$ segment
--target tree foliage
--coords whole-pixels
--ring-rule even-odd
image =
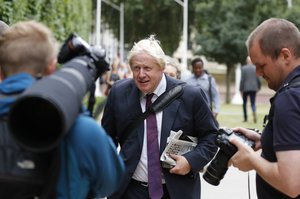
[[[288,10],[286,1],[278,0],[259,0],[255,1],[233,0],[215,0],[204,3],[198,3],[196,9],[196,14],[197,18],[194,25],[194,39],[197,45],[193,50],[196,54],[204,55],[208,60],[215,61],[221,64],[225,64],[227,67],[227,77],[226,81],[227,85],[226,102],[229,103],[230,99],[230,86],[229,86],[231,78],[235,65],[239,63],[245,63],[247,52],[245,45],[245,41],[252,30],[260,23],[264,20],[271,17],[282,17],[290,19],[297,24],[299,20],[299,14],[295,11],[300,9],[296,6]]]
[[[129,48],[133,45],[133,43],[150,35],[154,33],[161,42],[163,48],[166,53],[172,55],[177,48],[182,35],[183,27],[183,10],[182,6],[177,3],[173,0],[162,1],[140,0],[120,1],[122,0],[109,0],[116,5],[120,5],[121,2],[124,2],[124,11],[125,15],[124,20],[124,28],[125,26],[124,35],[124,39],[126,43]],[[108,24],[113,31],[115,36],[118,38],[119,32],[119,11],[104,3],[102,3],[102,16],[104,23]],[[194,9],[192,5],[196,2],[192,1],[189,1],[189,22],[192,22],[194,18]]]
[[[9,24],[13,24],[19,21],[28,20],[35,20],[43,23],[49,27],[54,33],[56,37],[59,41],[64,41],[68,37],[70,33],[75,32],[88,41],[91,31],[92,33],[92,1],[72,0],[5,0],[0,0],[0,19],[4,21]]]
[[[273,17],[282,17],[290,20],[300,27],[300,3],[297,1],[293,1],[293,7],[289,9],[286,0],[257,0],[253,1],[237,0],[188,0],[188,29],[189,35],[194,35],[189,37],[189,46],[195,54],[203,55],[209,60],[218,62],[227,66],[227,83],[226,102],[229,102],[229,83],[236,64],[245,62],[246,53],[245,42],[249,34],[259,23],[268,18]],[[50,27],[59,41],[66,39],[71,32],[76,32],[86,40],[89,40],[93,28],[92,24],[96,8],[96,0],[0,0],[0,19],[10,24],[23,20],[33,19],[41,22]],[[156,1],[146,0],[107,0],[118,6],[122,1],[124,4],[124,24],[125,30],[124,35],[125,47],[130,48],[134,42],[153,34],[160,40],[163,48],[167,54],[172,55],[177,48],[182,35],[183,23],[183,7],[173,0],[160,0]],[[103,23],[111,28],[117,39],[119,35],[120,20],[120,12],[102,1],[102,12],[101,14]]]

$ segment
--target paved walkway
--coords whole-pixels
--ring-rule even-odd
[[[246,172],[242,172],[237,169],[233,167],[230,167],[218,186],[214,186],[208,183],[202,178],[202,173],[201,176],[201,187],[202,185],[201,192],[201,199],[249,199],[248,193],[249,194],[250,192],[250,199],[257,199],[256,193],[255,182],[255,172],[253,171],[249,172],[249,176],[250,184],[249,182],[250,190],[248,188],[248,173]]]

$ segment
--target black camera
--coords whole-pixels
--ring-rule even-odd
[[[62,47],[59,54],[58,59],[59,63],[63,64],[61,68],[51,75],[43,77],[22,93],[11,107],[8,118],[8,125],[13,136],[20,146],[34,152],[42,152],[50,150],[57,146],[61,139],[70,129],[78,115],[82,110],[82,100],[86,94],[94,84],[96,79],[105,71],[109,70],[109,66],[105,59],[105,50],[98,47],[93,47],[88,44],[76,34],[71,34]]]
[[[236,136],[236,138],[240,139],[244,144],[253,148],[255,147],[255,142],[249,139],[242,134],[238,132],[234,132],[232,129],[226,128],[220,128],[218,132],[218,134],[216,138],[216,143],[218,147],[219,145],[219,150],[216,155],[207,168],[203,176],[206,182],[216,186],[219,185],[220,181],[222,180],[228,169],[228,162],[231,157],[237,152],[237,147],[234,145],[230,143],[229,138],[233,136]]]
[[[85,56],[85,57],[90,59],[94,63],[89,65],[92,67],[95,65],[96,73],[94,76],[97,78],[106,71],[109,70],[109,66],[107,62],[105,60],[106,53],[104,49],[99,46],[91,46],[84,40],[80,37],[74,33],[72,33],[65,42],[62,46],[58,55],[58,63],[63,64],[68,61],[76,57],[81,56]]]

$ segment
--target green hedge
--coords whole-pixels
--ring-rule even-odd
[[[90,41],[90,37],[92,30],[93,11],[92,10],[92,0],[0,0],[0,19],[5,22],[9,24],[15,23],[19,21],[28,20],[35,20],[43,23],[49,27],[54,33],[58,41],[62,42],[68,37],[71,32],[75,32],[87,41]]]

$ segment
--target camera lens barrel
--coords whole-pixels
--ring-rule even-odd
[[[253,148],[255,147],[255,142],[249,139],[240,133],[239,132],[235,132],[231,129],[227,128],[220,128],[216,139],[216,143],[219,147],[219,151],[211,162],[207,169],[203,175],[203,178],[209,183],[216,186],[219,185],[220,181],[222,180],[228,169],[228,162],[231,157],[235,154],[237,150],[236,146],[230,143],[229,138],[232,136],[236,136],[236,138],[240,139],[244,144],[249,146]]]
[[[24,92],[16,101],[12,106],[8,118],[8,125],[13,136],[20,146],[30,151],[37,152],[43,152],[51,150],[57,146],[62,138],[67,132],[73,124],[76,118],[80,112],[82,107],[82,100],[86,92],[90,87],[94,81],[95,71],[89,70],[85,61],[79,62],[74,59],[64,65],[62,69],[49,76],[43,78],[39,80]]]
[[[230,158],[228,155],[221,150],[219,150],[215,157],[207,168],[204,174],[203,175],[203,179],[204,177],[205,181],[212,185],[216,185],[215,186],[219,185],[221,180],[222,180],[228,169],[228,162]]]

